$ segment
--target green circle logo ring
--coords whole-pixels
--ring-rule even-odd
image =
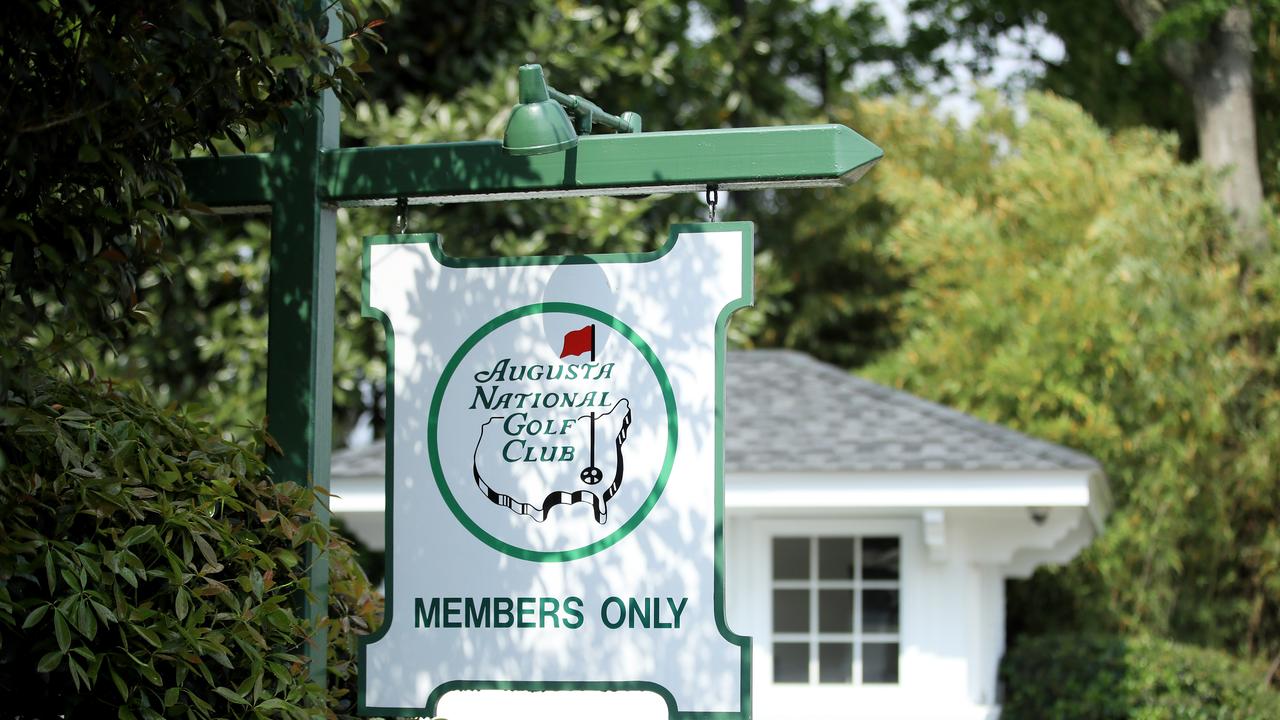
[[[668,375],[651,347],[631,327],[604,311],[579,303],[547,302],[512,309],[487,322],[468,337],[445,365],[430,404],[427,450],[434,479],[443,500],[460,524],[489,547],[514,557],[535,562],[562,562],[587,557],[619,542],[643,522],[662,495],[674,463],[678,432],[677,408]]]

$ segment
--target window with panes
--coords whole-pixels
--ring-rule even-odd
[[[819,537],[775,537],[772,541],[772,621],[773,677],[774,683],[868,685],[897,683],[900,640],[900,542],[896,536],[823,536]]]

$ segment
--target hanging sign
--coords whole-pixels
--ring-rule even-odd
[[[371,715],[434,715],[442,694],[455,690],[649,690],[661,695],[672,718],[695,712],[750,717],[750,645],[726,626],[723,570],[723,379],[725,328],[731,312],[751,302],[752,227],[748,222],[676,226],[663,249],[647,254],[462,260],[444,255],[434,234],[371,237],[364,248],[365,314],[383,322],[388,345],[387,536],[386,618],[382,627],[361,645],[360,709]]]

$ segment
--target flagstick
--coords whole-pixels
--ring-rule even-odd
[[[589,484],[597,484],[603,477],[603,473],[596,467],[595,460],[596,438],[596,414],[593,409],[589,414],[590,418],[590,462],[588,467],[581,472],[580,479]],[[590,326],[590,351],[589,362],[595,362],[595,327],[593,322]]]

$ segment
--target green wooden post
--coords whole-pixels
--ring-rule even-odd
[[[323,206],[320,198],[322,151],[339,146],[340,109],[334,92],[324,92],[321,96],[289,111],[287,123],[277,135],[269,163],[273,171],[269,177],[272,214],[268,291],[267,430],[279,445],[279,453],[268,453],[267,461],[277,482],[292,481],[309,488],[328,488],[332,439],[332,383],[336,255],[336,220],[334,208]],[[300,599],[300,613],[317,627],[305,648],[311,679],[323,687],[327,684],[327,662],[328,558],[323,546],[308,542],[303,561],[308,570],[309,592]],[[317,492],[314,510],[322,523],[329,524],[328,496]],[[341,35],[337,18],[330,11],[327,41],[335,42]],[[307,10],[318,12],[322,7],[313,0]]]
[[[334,209],[323,207],[318,194],[322,148],[337,146],[339,119],[336,97],[326,92],[325,97],[290,113],[288,126],[276,138],[272,184],[272,226],[270,252],[267,396],[267,428],[282,450],[267,456],[276,481],[293,481],[308,487],[328,487],[332,431],[332,380],[336,255],[336,221]],[[328,563],[322,548],[309,543],[306,558],[312,598],[303,602],[303,613],[315,623],[327,615]],[[327,634],[321,626],[307,647],[313,680],[325,683]],[[317,494],[316,511],[323,522],[328,522],[327,495]]]

